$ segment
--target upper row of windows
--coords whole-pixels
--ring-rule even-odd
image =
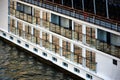
[[[64,18],[63,17],[52,14],[51,17],[51,22],[60,26],[65,27],[63,28],[67,28],[71,30],[72,30],[72,21],[68,19]],[[17,3],[17,11],[18,11],[31,15],[34,13],[31,13],[35,11],[32,11],[32,7],[19,3]],[[47,17],[47,14],[46,15]]]

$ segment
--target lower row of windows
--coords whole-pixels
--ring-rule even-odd
[[[78,68],[74,67],[74,69],[73,69],[76,73],[80,73],[80,70]],[[64,67],[68,67],[68,63],[64,62],[62,62],[62,64]],[[55,62],[57,62],[57,58],[56,57],[52,57],[52,60]],[[86,74],[86,77],[92,79],[92,76],[88,74]],[[42,55],[46,57],[47,57],[47,53],[43,52]],[[33,48],[33,51],[38,52],[38,49],[37,48]],[[29,43],[28,45],[26,42],[25,47],[29,48]],[[14,40],[14,37],[10,36],[9,38],[12,40]],[[19,40],[17,40],[17,43],[21,44],[21,41]],[[6,36],[6,33],[3,33],[3,36]]]

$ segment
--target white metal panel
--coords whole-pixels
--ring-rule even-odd
[[[4,29],[4,30],[8,31],[8,0],[0,0],[0,28]]]

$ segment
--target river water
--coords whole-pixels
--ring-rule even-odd
[[[30,55],[23,51],[20,51],[18,48],[10,46],[4,42],[0,40],[0,80],[76,80],[72,78],[66,74],[65,74],[58,70],[54,68],[49,65],[46,64],[39,61],[34,57]]]

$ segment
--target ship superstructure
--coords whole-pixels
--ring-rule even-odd
[[[0,3],[0,36],[16,44],[25,49],[30,51],[39,56],[45,59],[50,61],[66,70],[67,70],[80,77],[86,80],[119,80],[120,78],[120,23],[120,12],[116,10],[120,10],[120,6],[119,1],[109,0],[74,0],[1,0]],[[113,8],[109,9],[107,9],[111,7]]]

